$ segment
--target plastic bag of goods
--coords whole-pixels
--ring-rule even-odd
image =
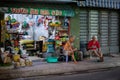
[[[20,60],[20,55],[19,54],[15,54],[14,56],[13,54],[13,61],[15,62],[19,62]]]
[[[20,66],[25,66],[25,60],[24,59],[20,59]]]
[[[32,61],[28,59],[26,59],[25,62],[26,66],[32,66]]]

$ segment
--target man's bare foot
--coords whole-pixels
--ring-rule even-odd
[[[104,60],[103,56],[101,57],[100,58],[101,62],[105,61]]]
[[[103,62],[104,60],[104,58],[102,57],[99,58],[101,59],[96,62]]]
[[[78,62],[76,61],[73,63],[78,64]]]

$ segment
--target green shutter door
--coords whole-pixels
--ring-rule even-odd
[[[119,53],[119,35],[118,37],[119,33],[119,28],[118,30],[119,26],[119,16],[117,12],[111,12],[110,15],[110,22],[109,26],[110,24],[109,28],[110,32],[109,30],[109,41],[110,49],[110,53]]]
[[[98,11],[94,10],[91,10],[89,13],[89,41],[92,37],[93,36],[98,36]]]
[[[85,10],[80,10],[80,48],[84,53],[86,50],[86,45],[88,41],[88,14],[87,16],[88,12]]]
[[[99,39],[102,51],[104,54],[109,53],[109,49],[108,45],[109,47],[108,42],[108,26],[109,22],[108,24],[109,19],[108,16],[108,12],[106,11],[100,11],[100,15],[98,16],[100,16],[99,21],[100,19],[99,23],[100,21],[99,25],[100,24],[99,28],[100,30],[100,37],[99,35],[100,38]]]

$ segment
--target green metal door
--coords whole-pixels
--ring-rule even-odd
[[[111,12],[110,15],[109,22],[110,20],[109,27],[109,41],[110,53],[119,53],[119,16],[117,12]]]
[[[99,39],[101,47],[103,53],[105,54],[109,53],[109,39],[108,41],[109,34],[108,36],[109,32],[109,16],[108,11],[100,11],[99,16]]]

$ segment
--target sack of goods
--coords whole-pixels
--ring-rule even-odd
[[[28,59],[25,60],[25,65],[28,66],[32,66],[32,61]]]
[[[25,66],[25,60],[24,59],[20,59],[20,66]]]
[[[14,62],[14,68],[16,68],[20,67],[20,62]]]
[[[7,52],[3,52],[1,55],[2,61],[5,63],[11,63],[12,62],[11,57],[12,56],[9,56],[10,53],[6,51]]]
[[[10,57],[5,57],[4,59],[4,63],[11,63],[12,61]]]

